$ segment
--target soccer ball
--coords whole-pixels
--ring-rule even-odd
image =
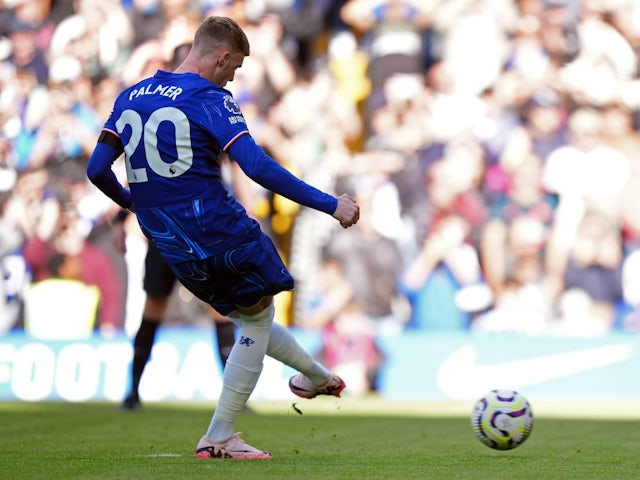
[[[485,394],[475,404],[471,417],[471,424],[476,437],[488,447],[499,450],[508,450],[516,448],[524,442],[530,435],[534,420],[532,411],[529,403],[523,395],[514,390],[496,389]]]

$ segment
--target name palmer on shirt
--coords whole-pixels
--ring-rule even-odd
[[[159,95],[169,97],[175,101],[178,95],[179,95],[183,92],[182,88],[175,86],[165,86],[161,84],[157,84],[151,83],[141,88],[132,90],[129,95],[129,100],[145,95]]]

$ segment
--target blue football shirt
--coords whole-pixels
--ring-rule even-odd
[[[113,111],[103,128],[118,135],[124,148],[127,176],[132,199],[141,228],[159,249],[168,264],[210,257],[225,250],[259,227],[227,190],[223,182],[217,155],[222,151],[229,151],[248,176],[267,188],[302,204],[332,214],[337,205],[337,199],[306,184],[278,165],[253,142],[240,109],[228,90],[213,84],[196,74],[159,71],[154,75],[123,91],[115,101]]]

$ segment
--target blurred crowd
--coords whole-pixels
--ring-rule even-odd
[[[640,323],[640,2],[633,0],[4,0],[0,15],[0,247],[3,274],[0,301],[0,332],[22,327],[49,338],[99,329],[105,336],[139,320],[141,275],[144,241],[133,220],[113,222],[118,209],[88,183],[83,169],[119,90],[160,69],[169,69],[176,50],[189,41],[205,15],[230,15],[244,27],[251,42],[251,54],[228,87],[239,102],[253,136],[280,163],[310,183],[328,191],[354,193],[361,203],[361,221],[347,232],[335,227],[329,218],[251,185],[249,208],[275,240],[296,279],[296,292],[280,301],[289,325],[323,332],[325,361],[366,372],[362,389],[373,386],[382,357],[375,339],[411,330],[509,332],[533,334],[598,335],[616,330],[638,331]]]

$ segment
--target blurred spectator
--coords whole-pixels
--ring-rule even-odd
[[[555,73],[560,68],[575,58],[581,48],[579,36],[577,32],[579,21],[579,15],[582,2],[579,0],[541,0],[543,7],[539,15],[541,23],[541,33],[545,49],[548,53],[550,59]]]
[[[46,61],[50,61],[50,58],[46,58],[49,49],[52,36],[57,24],[64,18],[73,13],[73,2],[69,2],[52,0],[20,0],[11,2],[11,8],[6,8],[9,28],[21,28],[17,25],[25,25],[31,28],[35,33],[36,46],[39,52],[45,55]]]
[[[551,89],[543,89],[534,92],[523,108],[524,128],[530,137],[532,153],[539,155],[545,161],[551,152],[568,143],[567,124],[567,113],[560,95]]]
[[[374,228],[372,213],[372,192],[361,189],[358,193],[360,208],[360,218],[356,228],[349,231],[336,231],[331,235],[325,248],[325,254],[339,262],[353,291],[352,299],[363,308],[364,314],[370,318],[378,333],[384,332],[391,333],[401,331],[406,320],[398,308],[402,303],[402,296],[396,287],[403,264],[403,258],[397,243],[393,239],[385,237]]]
[[[315,62],[316,44],[327,28],[326,18],[331,2],[324,0],[265,0],[267,11],[275,11],[281,19],[286,43],[290,45],[289,49],[289,55],[295,66],[297,71],[302,77],[311,73]]]
[[[142,79],[153,75],[158,70],[167,70],[169,67],[169,60],[164,51],[163,46],[159,40],[148,40],[136,46],[122,68],[120,75],[120,80],[123,85],[132,85]]]
[[[11,115],[6,124],[7,134],[10,140],[11,154],[15,167],[19,170],[24,170],[30,167],[31,152],[38,129],[45,119],[46,108],[42,107],[48,103],[48,92],[45,86],[37,86],[37,79],[31,72],[19,70],[16,74],[10,87],[5,90],[7,102],[11,104],[6,114]]]
[[[371,91],[371,83],[367,75],[368,64],[369,60],[366,54],[358,46],[355,35],[349,31],[340,31],[330,38],[328,49],[328,66],[332,74],[336,81],[336,89],[340,92],[355,105],[359,104],[368,97]]]
[[[559,70],[559,75],[574,101],[579,104],[589,103],[594,106],[601,106],[613,101],[618,100],[621,83],[636,76],[638,71],[638,61],[635,53],[628,41],[611,23],[611,16],[605,2],[598,0],[586,0],[581,3],[580,17],[577,29],[580,46],[577,56]]]
[[[15,17],[9,25],[9,38],[11,42],[11,53],[9,59],[14,66],[18,69],[32,73],[41,85],[46,84],[48,79],[48,65],[44,53],[37,43],[37,25],[31,24]]]
[[[318,282],[318,288],[314,296],[300,316],[298,326],[307,329],[319,330],[322,337],[322,345],[315,357],[348,379],[352,396],[359,396],[377,389],[378,374],[385,359],[384,354],[379,348],[376,342],[376,326],[365,312],[365,308],[355,299],[355,291],[340,260],[329,255],[324,255]]]
[[[403,74],[394,74],[385,80],[382,91],[384,101],[382,105],[371,112],[368,125],[368,138],[366,142],[367,148],[384,149],[403,152],[407,154],[414,153],[419,150],[432,139],[432,126],[426,118],[425,110],[433,106],[427,92],[422,85],[423,81],[419,75]]]
[[[603,127],[603,138],[605,143],[609,146],[623,153],[629,160],[633,162],[640,157],[640,137],[634,121],[632,108],[627,104],[620,102],[615,102],[609,104],[602,109]]]
[[[562,332],[581,335],[609,333],[616,323],[618,311],[624,299],[622,280],[623,251],[620,230],[612,219],[597,212],[587,212],[581,220],[571,251],[564,278],[564,288],[559,303],[560,309],[558,323],[555,328]]]
[[[461,135],[465,135],[484,120],[486,113],[486,106],[481,98],[468,91],[454,88],[454,72],[449,64],[445,61],[439,61],[429,71],[426,78],[427,88],[427,97],[425,114],[423,121],[432,141],[442,143],[449,142]]]
[[[579,108],[571,114],[568,122],[570,143],[559,147],[549,155],[545,164],[542,181],[546,189],[559,195],[561,203],[568,207],[577,209],[570,213],[574,227],[580,219],[584,211],[594,209],[607,213],[612,218],[618,218],[621,197],[630,172],[629,160],[618,150],[605,144],[603,118],[594,108]]]
[[[242,105],[249,103],[254,105],[258,109],[254,114],[265,115],[281,96],[296,83],[296,73],[293,64],[285,54],[280,44],[283,36],[283,26],[279,17],[273,14],[268,14],[244,27],[246,33],[252,47],[250,56],[246,58],[229,87],[237,101]]]
[[[557,256],[553,231],[555,210],[558,197],[544,191],[541,185],[542,159],[534,153],[530,153],[506,165],[507,187],[491,205],[489,219],[483,228],[480,250],[480,255],[485,279],[494,294],[493,311],[484,317],[475,328],[487,330],[498,330],[539,331],[545,328],[551,312],[555,292],[548,276],[553,269],[548,266],[557,262]]]
[[[24,298],[24,331],[32,337],[43,340],[65,340],[88,339],[94,330],[96,322],[96,313],[100,299],[100,292],[96,286],[88,285],[77,279],[78,265],[76,261],[61,255],[55,254],[48,263],[51,269],[51,277],[30,283],[25,289]]]
[[[517,2],[519,17],[516,21],[504,67],[511,75],[516,77],[518,82],[525,83],[536,88],[545,83],[554,72],[550,56],[545,46],[543,37],[541,15],[545,3],[540,0],[521,0]]]
[[[133,38],[131,44],[134,49],[148,41],[157,40],[158,34],[164,27],[167,21],[166,14],[163,8],[160,0],[132,0],[129,13],[131,20],[133,31]]]
[[[623,191],[620,203],[620,220],[624,242],[625,252],[629,253],[640,246],[640,211],[636,207],[640,201],[640,191],[637,187],[640,174],[640,136],[634,122],[631,109],[623,104],[615,103],[607,106],[602,113],[604,126],[603,139],[607,145],[621,152],[629,161],[629,175]]]
[[[56,276],[79,280],[85,284],[97,286],[100,296],[100,308],[98,314],[101,330],[106,333],[122,327],[124,312],[124,290],[123,283],[116,273],[117,264],[103,251],[86,240],[93,227],[91,214],[84,211],[83,202],[88,196],[88,188],[82,164],[73,169],[74,160],[68,160],[53,168],[24,171],[19,175],[13,195],[6,206],[4,218],[19,228],[23,236],[21,249],[31,281],[35,283]],[[51,301],[68,306],[73,303],[64,303],[54,297]],[[60,271],[60,266],[69,267]]]
[[[476,249],[476,232],[484,220],[486,214],[483,199],[475,188],[472,149],[467,151],[462,148],[455,153],[451,151],[428,167],[426,181],[428,208],[426,212],[426,228],[417,230],[423,233],[423,240],[419,251],[402,275],[401,289],[408,297],[412,306],[412,316],[408,328],[435,330],[456,330],[469,328],[470,312],[486,308],[487,299],[471,299],[473,305],[464,309],[456,303],[456,294],[464,288],[482,283],[482,275]],[[479,302],[486,305],[475,306]]]
[[[609,6],[605,3],[603,6],[605,19],[617,30],[621,33],[635,53],[637,61],[636,64],[636,69],[640,69],[640,23],[637,19],[640,14],[640,5],[632,0],[624,0],[619,2],[614,6]]]
[[[428,3],[414,0],[381,0],[377,1],[361,0],[349,0],[341,9],[342,20],[359,34],[363,35],[362,39],[364,51],[368,54],[370,61],[368,73],[372,86],[372,93],[369,100],[372,110],[382,105],[382,89],[386,79],[397,73],[410,73],[419,74],[425,71],[424,54],[424,33],[431,21],[431,7]]]
[[[13,195],[9,199],[4,211],[4,218],[17,227],[25,239],[36,237],[45,242],[52,240],[61,215],[61,205],[49,183],[49,172],[43,168],[21,172],[12,191]]]
[[[441,46],[441,61],[445,64],[450,75],[450,90],[456,94],[465,95],[478,95],[492,85],[496,80],[504,64],[509,52],[509,36],[515,29],[517,14],[515,3],[509,0],[448,0],[439,2],[433,14],[433,25],[438,35]]]
[[[32,276],[32,281],[36,284],[51,278],[60,278],[78,281],[87,286],[97,287],[97,300],[99,304],[95,326],[103,335],[112,335],[123,326],[123,305],[124,287],[119,280],[112,263],[106,253],[87,241],[78,222],[78,215],[73,207],[68,207],[63,212],[55,237],[48,242],[36,237],[27,239],[22,251]],[[54,311],[54,304],[61,304],[72,313],[74,306],[73,296],[62,302],[59,296],[46,296],[52,303],[48,306]],[[45,298],[39,297],[38,311],[47,311],[46,305],[40,304]],[[90,304],[93,295],[89,288],[84,299]],[[28,298],[26,308],[29,308]]]
[[[119,0],[78,0],[74,4],[74,13],[66,17],[57,25],[52,37],[48,54],[52,62],[60,56],[72,56],[79,60],[83,71],[92,79],[114,74],[128,52],[132,39],[131,21]]]
[[[386,358],[384,353],[376,343],[376,331],[375,326],[367,316],[362,306],[355,302],[350,302],[322,329],[322,348],[316,353],[315,357],[341,376],[349,386],[349,395],[358,397],[377,390],[380,371],[384,365]]]
[[[74,57],[68,56],[60,56],[51,64],[49,76],[48,94],[42,98],[39,106],[42,110],[40,114],[42,120],[31,137],[31,147],[28,151],[30,168],[36,168],[61,162],[71,159],[87,158],[94,146],[96,136],[99,132],[99,123],[94,111],[87,102],[87,96],[84,92],[86,77],[83,72],[81,63]]]
[[[325,254],[322,259],[322,263],[317,280],[315,290],[309,299],[298,319],[297,326],[307,329],[315,329],[320,330],[326,327],[347,305],[353,301],[354,293],[354,288],[346,276],[342,263],[337,259]]]

